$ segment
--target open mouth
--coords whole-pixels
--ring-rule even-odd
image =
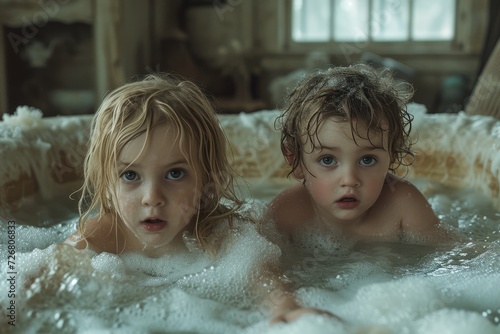
[[[356,200],[355,198],[349,197],[345,197],[347,198],[343,198],[338,201],[340,202],[355,202]]]
[[[167,222],[161,219],[145,219],[145,220],[141,222],[142,227],[148,231],[153,232],[159,231],[166,227],[167,223]]]
[[[153,224],[165,222],[163,220],[159,219],[147,219],[143,221],[144,223]]]
[[[339,207],[345,209],[352,209],[358,206],[359,205],[359,201],[356,198],[352,197],[343,197],[336,202]]]

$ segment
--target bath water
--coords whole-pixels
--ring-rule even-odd
[[[454,245],[433,246],[388,243],[356,244],[332,234],[311,232],[303,238],[300,249],[292,249],[285,245],[280,248],[263,237],[251,226],[240,224],[216,261],[195,249],[189,253],[169,254],[157,259],[150,259],[134,253],[120,256],[77,251],[66,245],[57,245],[76,229],[75,211],[64,209],[66,205],[39,203],[34,207],[25,207],[16,217],[16,332],[31,333],[333,333],[500,333],[500,215],[483,195],[466,190],[456,190],[426,181],[417,182],[443,223],[463,238]],[[328,310],[341,317],[343,321],[318,315],[307,315],[291,323],[270,325],[268,313],[249,287],[255,266],[261,259],[279,257],[282,252],[287,265],[286,276],[296,284],[298,297],[302,305]],[[0,332],[13,328],[7,324],[8,286],[4,259],[0,279],[0,299],[3,315]],[[267,189],[261,184],[252,191],[256,198],[250,208],[258,213],[269,199],[279,190],[275,185]],[[0,230],[2,238],[7,235],[6,224],[1,223]],[[2,251],[6,242],[2,239]]]

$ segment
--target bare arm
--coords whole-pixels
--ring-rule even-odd
[[[265,294],[263,301],[263,305],[267,311],[269,311],[271,315],[270,323],[273,324],[283,322],[292,322],[306,314],[314,314],[325,315],[329,317],[334,317],[340,320],[337,316],[327,311],[313,308],[302,307],[297,300],[291,282],[286,280],[279,266],[270,264],[267,264],[262,267],[262,275],[258,283],[257,290],[260,295]]]

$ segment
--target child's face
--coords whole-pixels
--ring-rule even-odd
[[[313,150],[310,142],[305,144],[302,163],[294,174],[300,179],[305,179],[305,186],[312,197],[319,213],[329,221],[355,221],[361,219],[367,211],[377,200],[381,192],[391,161],[388,151],[387,136],[375,133],[370,133],[370,140],[361,138],[354,134],[356,142],[352,138],[350,122],[338,122],[333,117],[325,120],[319,129],[318,136],[319,141],[315,143],[318,149]],[[354,126],[358,125],[361,134],[366,133],[366,129],[354,121]]]
[[[182,152],[176,137],[178,133],[175,128],[166,124],[154,128],[147,143],[145,145],[146,135],[144,134],[132,140],[125,145],[118,158],[118,169],[121,174],[116,187],[116,196],[117,206],[128,231],[124,231],[130,236],[130,232],[138,238],[141,243],[149,246],[158,247],[167,245],[174,241],[179,241],[183,230],[188,225],[196,211],[200,192],[197,186],[195,168],[188,163]]]

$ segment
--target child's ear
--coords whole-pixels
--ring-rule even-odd
[[[292,151],[283,145],[282,144],[281,149],[284,157],[286,161],[289,166],[293,166],[294,162],[295,162],[296,156]],[[295,170],[293,172],[294,177],[299,180],[303,179],[304,177],[303,169],[301,164],[299,164]]]
[[[304,178],[304,174],[302,166],[302,164],[299,164],[295,170],[293,172],[294,177],[299,180],[303,180]]]

